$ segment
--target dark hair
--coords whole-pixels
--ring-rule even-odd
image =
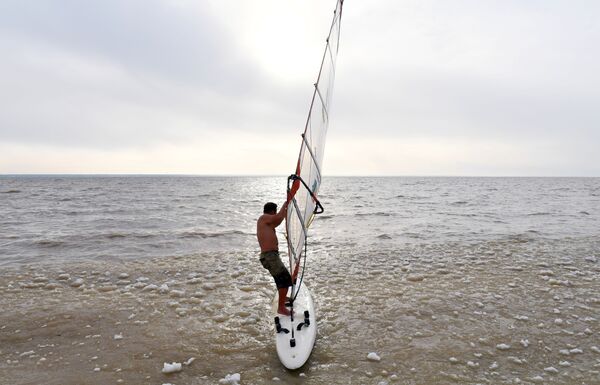
[[[276,213],[277,209],[277,204],[276,204],[272,202],[265,203],[263,213],[267,214],[268,213]]]

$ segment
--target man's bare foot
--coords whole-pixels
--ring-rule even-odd
[[[278,313],[282,315],[289,316],[293,313],[288,309],[284,307],[278,309]]]

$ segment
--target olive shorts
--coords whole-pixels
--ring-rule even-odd
[[[281,261],[278,251],[268,251],[260,253],[260,261],[263,267],[268,270],[273,277],[275,281],[277,288],[286,288],[292,285],[291,277],[288,271]]]

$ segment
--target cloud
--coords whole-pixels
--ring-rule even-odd
[[[444,143],[451,148],[459,141],[471,157],[460,163],[464,173],[479,172],[496,174],[497,167],[478,156],[476,150],[483,142],[488,147],[496,143],[499,150],[509,144],[535,156],[519,156],[521,169],[505,164],[503,174],[522,174],[522,170],[536,174],[552,175],[556,170],[564,175],[565,169],[556,165],[555,159],[561,159],[573,174],[597,172],[600,156],[589,151],[589,143],[600,143],[600,117],[595,106],[600,102],[600,53],[596,48],[600,42],[600,30],[591,16],[600,6],[582,2],[549,2],[541,3],[461,1],[457,2],[411,1],[405,2],[367,2],[346,7],[343,41],[340,54],[330,146],[336,131],[396,143],[423,141],[421,149],[427,157],[437,158],[436,145],[426,146],[426,137],[433,143]],[[402,174],[410,171],[401,166],[388,166],[376,170]],[[440,164],[427,173],[457,173]],[[445,150],[446,165],[458,161],[457,155]],[[504,151],[492,151],[498,158],[496,164],[503,165]],[[363,149],[372,158],[379,158],[375,152]],[[580,158],[584,152],[589,157],[580,161],[568,161]],[[539,151],[544,146],[550,146],[554,151]],[[466,149],[470,142],[473,150]]]
[[[287,115],[294,109],[299,122],[304,107],[299,98],[291,95],[289,88],[274,83],[260,67],[241,53],[232,31],[222,28],[205,8],[192,4],[152,1],[129,2],[111,1],[88,4],[75,1],[42,1],[34,7],[29,2],[9,2],[2,3],[0,22],[0,50],[10,53],[0,64],[1,101],[5,107],[0,113],[0,138],[6,141],[101,148],[139,147],[163,142],[178,143],[201,137],[207,132],[257,129],[261,131],[276,131],[284,124],[289,124]]]
[[[171,172],[257,174],[288,173],[298,147],[333,5],[317,0],[298,2],[263,0],[248,2],[224,0],[172,0],[83,2],[72,0],[42,0],[34,2],[7,0],[0,3],[0,50],[5,53],[0,64],[0,126],[0,172],[61,172],[77,169],[81,172]],[[375,1],[345,3],[337,76],[324,170],[331,174],[406,174],[599,175],[600,154],[591,147],[600,141],[600,115],[596,112],[600,99],[600,28],[595,21],[600,4],[586,2],[452,1]],[[77,166],[60,161],[64,159],[82,159]],[[41,162],[35,153],[46,155]]]

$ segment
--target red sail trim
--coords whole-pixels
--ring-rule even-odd
[[[291,188],[287,198],[289,202],[294,197],[300,186],[300,181],[298,180],[294,180]],[[300,158],[298,161],[296,170],[295,175],[300,175]]]

